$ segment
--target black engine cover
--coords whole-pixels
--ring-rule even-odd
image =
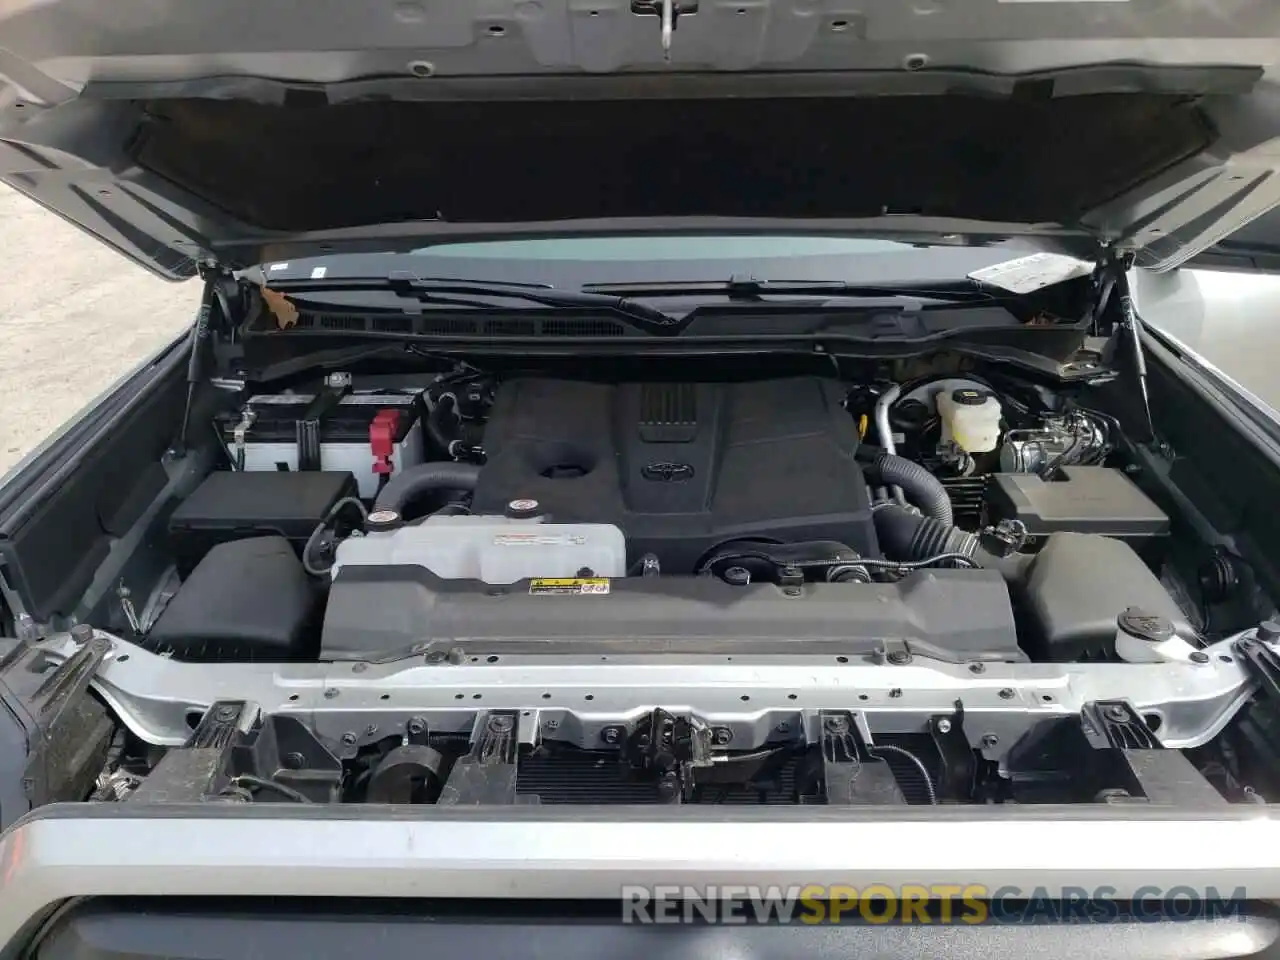
[[[728,540],[747,537],[788,541],[812,539],[840,540],[865,556],[878,555],[867,487],[853,457],[859,441],[853,420],[843,408],[840,384],[815,377],[731,384],[600,384],[543,379],[519,379],[506,382],[497,391],[483,440],[488,460],[481,472],[473,500],[473,512],[501,514],[512,499],[532,498],[552,520],[615,523],[626,533],[631,560],[651,551],[658,556],[664,573],[689,573],[708,550]]]

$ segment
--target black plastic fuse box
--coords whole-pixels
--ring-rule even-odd
[[[1091,533],[1122,539],[1138,547],[1145,541],[1166,536],[1169,531],[1169,516],[1121,471],[1107,467],[1067,466],[1054,479],[1045,480],[1034,474],[997,474],[992,477],[986,493],[990,516],[995,519],[1015,519],[1022,522],[1031,536],[1041,537],[1057,532]]]
[[[339,499],[357,494],[356,481],[350,472],[323,471],[311,472],[220,472],[213,473],[173,511],[169,523],[170,540],[179,574],[185,578],[213,547],[226,542],[275,534],[286,537],[298,552],[317,526]]]

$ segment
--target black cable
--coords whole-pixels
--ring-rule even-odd
[[[332,506],[326,515],[314,529],[304,545],[301,556],[302,565],[307,573],[316,577],[324,577],[328,575],[330,567],[321,568],[314,565],[311,561],[311,554],[319,543],[321,535],[344,507],[352,506],[358,510],[362,519],[362,523],[368,519],[368,513],[363,503],[356,497],[347,496],[340,499]]]
[[[362,501],[355,497],[351,496],[346,496],[335,502],[328,512],[325,518],[326,522],[331,521],[336,518],[341,509],[348,506],[352,506],[356,508],[360,514],[363,522],[368,519],[368,513]]]
[[[897,561],[860,558],[855,563],[868,567],[911,570],[930,566],[942,562],[960,562],[971,569],[981,569],[981,565],[971,557],[961,553],[943,553],[925,559],[913,561]]]
[[[272,780],[247,774],[231,778],[232,784],[236,786],[249,787],[254,787],[261,790],[268,790],[295,802],[306,803],[312,803],[310,799],[298,791],[285,785]]]
[[[938,800],[936,790],[932,779],[924,763],[916,755],[905,749],[897,746],[884,744],[868,748],[874,757],[880,752],[888,752],[900,755],[906,758],[916,766],[923,778],[931,805],[938,805]]]

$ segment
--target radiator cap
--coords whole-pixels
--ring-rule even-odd
[[[542,514],[541,505],[537,500],[528,498],[513,499],[506,505],[505,516],[514,519],[532,519]]]

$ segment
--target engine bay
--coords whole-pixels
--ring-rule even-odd
[[[1170,560],[1178,551],[1171,514],[1143,484],[1118,420],[1071,394],[991,371],[953,370],[874,384],[813,375],[731,380],[607,380],[490,372],[464,363],[421,384],[332,373],[310,391],[240,394],[216,412],[217,460],[165,512],[157,554],[169,565],[148,590],[117,594],[117,621],[51,634],[23,655],[53,659],[62,674],[97,691],[107,721],[95,728],[103,766],[92,793],[106,801],[501,803],[837,803],[1242,802],[1258,794],[1218,753],[1222,731],[1247,713],[1278,662],[1267,626],[1212,632]]]
[[[213,473],[173,513],[169,531],[190,575],[149,633],[167,653],[183,656],[171,641],[191,633],[185,607],[202,591],[199,608],[237,608],[275,618],[305,571],[318,584],[311,604],[297,602],[291,622],[276,624],[270,655],[290,659],[379,659],[458,638],[519,648],[593,649],[597,645],[713,654],[730,645],[785,654],[803,643],[861,656],[882,653],[886,638],[947,663],[1113,656],[1116,616],[1134,606],[1164,618],[1187,640],[1195,633],[1152,571],[1169,519],[1118,467],[1105,465],[1111,427],[1101,415],[1076,409],[1001,434],[1002,402],[984,381],[947,377],[881,393],[864,413],[850,409],[863,395],[837,380],[813,377],[728,383],[616,383],[471,375],[441,381],[415,397],[419,405],[379,407],[345,383],[335,391],[333,427],[317,419],[321,453],[310,470],[281,470],[253,447],[280,442],[278,425],[257,434],[255,409],[288,407],[285,397],[256,398],[223,420],[231,469]],[[278,558],[291,540],[300,563],[263,565],[254,579],[259,603],[229,584],[254,563],[242,541],[257,538]],[[260,631],[237,618],[221,618],[201,649],[242,651]],[[348,418],[363,409],[370,440],[361,443]],[[309,626],[324,606],[318,636]],[[1087,606],[1061,598],[1096,597]]]
[[[212,414],[213,454],[200,470],[176,473],[117,582],[91,615],[18,648],[5,664],[35,701],[72,688],[89,695],[69,722],[85,759],[63,796],[129,803],[804,804],[1245,803],[1275,788],[1256,762],[1240,761],[1240,730],[1262,730],[1260,693],[1273,688],[1280,625],[1250,626],[1244,562],[1217,552],[1190,579],[1175,504],[1147,479],[1120,420],[1072,390],[978,364],[868,380],[789,370],[763,376],[568,376],[556,371],[458,364],[429,376],[336,371],[292,389],[224,389]]]

